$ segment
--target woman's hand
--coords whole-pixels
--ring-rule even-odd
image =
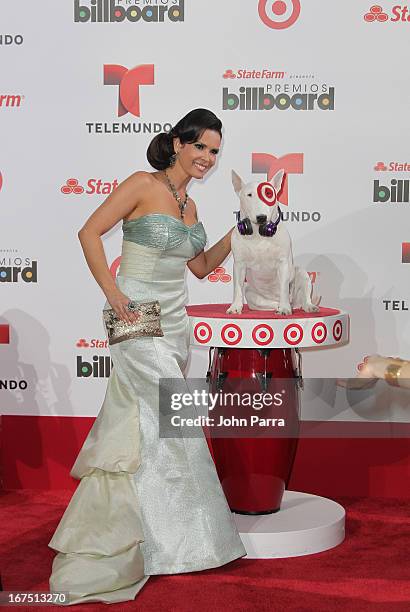
[[[365,389],[373,387],[379,379],[384,379],[385,372],[387,367],[390,363],[395,363],[403,361],[398,358],[385,357],[375,354],[370,356],[366,356],[362,362],[356,367],[359,371],[356,378],[346,379],[337,379],[337,385],[345,387],[349,389]]]
[[[114,290],[116,291],[111,292],[106,295],[108,301],[112,308],[120,319],[127,323],[131,324],[137,322],[140,316],[139,313],[133,312],[128,309],[128,305],[131,299],[124,294],[118,289]]]

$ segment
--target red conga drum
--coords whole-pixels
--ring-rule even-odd
[[[254,417],[256,423],[249,422],[255,410],[249,407],[232,409],[227,416],[226,438],[218,427],[210,427],[211,448],[220,481],[231,510],[237,513],[250,514],[264,514],[279,511],[283,494],[290,477],[297,446],[299,423],[299,401],[298,376],[294,349],[251,349],[215,348],[209,379],[209,393],[222,393],[222,397],[231,393],[258,398],[264,394],[279,399],[283,395],[281,405],[262,406]],[[248,424],[246,431],[253,437],[242,437],[243,431],[237,431],[230,423],[230,415],[233,411],[239,419],[245,413]],[[262,430],[259,422],[272,423],[278,422],[280,417],[285,423],[284,432],[268,424]],[[224,409],[217,411],[221,414],[225,413]],[[236,438],[235,433],[241,436]]]
[[[252,311],[245,305],[241,314],[225,314],[229,304],[188,305],[187,310],[191,323],[191,345],[207,347],[210,351],[210,360],[207,377],[210,393],[218,401],[208,412],[213,418],[214,424],[204,429],[222,486],[231,510],[241,514],[267,514],[279,511],[283,494],[290,478],[298,442],[300,401],[299,392],[302,380],[299,348],[342,344],[348,340],[348,315],[339,310],[321,307],[318,313],[305,313],[299,310],[288,316],[282,316],[270,311]],[[281,403],[259,406],[255,415],[255,399],[267,395],[282,399]],[[237,398],[236,406],[225,401],[225,397]],[[279,421],[286,425],[280,428]]]

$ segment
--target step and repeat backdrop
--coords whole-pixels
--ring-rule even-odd
[[[286,179],[280,202],[293,243],[295,261],[310,273],[314,294],[324,306],[340,309],[350,314],[350,342],[341,347],[303,350],[303,374],[316,382],[304,389],[303,419],[366,422],[410,422],[409,396],[380,384],[372,395],[353,395],[330,384],[335,377],[353,376],[363,356],[376,353],[410,358],[410,246],[409,201],[410,163],[408,141],[410,8],[408,3],[385,0],[378,6],[369,1],[289,0],[285,1],[231,0],[21,0],[0,3],[0,300],[0,398],[2,415],[94,416],[99,412],[112,366],[101,317],[105,298],[87,266],[76,234],[88,217],[125,178],[137,170],[152,171],[144,154],[153,135],[169,128],[191,109],[203,106],[217,113],[224,125],[223,143],[217,165],[204,180],[188,186],[208,235],[208,248],[233,226],[239,205],[231,183],[232,168],[246,181],[268,181],[280,168],[286,171]],[[232,256],[203,281],[186,271],[190,304],[232,302]],[[112,275],[118,271],[122,236],[120,223],[102,238]],[[194,347],[186,376],[204,376],[208,363],[208,350]]]

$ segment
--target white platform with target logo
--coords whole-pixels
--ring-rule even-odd
[[[321,307],[317,313],[306,313],[301,310],[295,310],[292,315],[284,316],[272,311],[252,311],[245,305],[241,314],[225,314],[231,304],[204,304],[186,306],[186,310],[190,318],[191,328],[190,344],[198,346],[240,348],[287,348],[327,346],[347,343],[349,336],[349,321],[348,314],[336,309]]]

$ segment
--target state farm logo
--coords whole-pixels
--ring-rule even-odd
[[[94,338],[89,341],[88,341],[84,338],[80,338],[76,343],[76,347],[79,348],[88,348],[92,349],[96,348],[101,349],[108,348],[108,340],[106,339],[96,339]]]
[[[24,100],[24,96],[20,95],[12,95],[8,94],[4,95],[0,95],[0,108],[16,108],[20,107],[23,100]]]
[[[132,6],[125,7],[120,4],[130,4],[130,0],[97,0],[89,0],[88,4],[84,4],[84,0],[74,0],[74,22],[111,23],[117,23],[126,21],[133,22],[137,22],[141,20],[147,22],[164,22],[166,17],[170,22],[179,22],[184,21],[184,0],[161,0],[161,6],[152,6],[150,0],[145,0],[146,5],[148,1],[150,6],[145,6],[141,8],[135,5],[139,0]],[[173,6],[166,6],[169,4]]]
[[[304,153],[293,153],[278,157],[272,154],[264,153],[252,153],[252,173],[257,174],[265,173],[267,181],[271,181],[274,175],[280,170],[285,170],[285,175],[281,190],[278,194],[278,203],[285,206],[289,205],[288,175],[295,174],[303,174],[304,166]],[[316,222],[321,220],[321,213],[317,211],[286,211],[281,209],[282,221],[300,222],[312,221]]]
[[[285,78],[285,71],[276,71],[265,69],[253,70],[245,69],[241,69],[234,72],[232,69],[227,69],[222,76],[225,79],[281,79]]]
[[[402,263],[410,263],[410,243],[405,242],[403,243],[402,244]]]
[[[268,0],[259,0],[258,7],[259,16],[264,24],[269,27],[275,29],[285,29],[293,25],[299,17],[301,8],[300,0],[278,0],[273,2]]]
[[[388,163],[387,166],[383,161],[378,161],[374,167],[374,171],[379,171],[402,172],[410,172],[410,163],[404,162],[395,162],[393,161]]]
[[[84,194],[91,195],[95,194],[100,195],[109,195],[118,185],[117,179],[110,181],[103,181],[102,179],[92,178],[87,181],[87,189],[80,185],[78,179],[74,178],[69,178],[64,185],[61,186],[60,191],[66,195],[72,194],[77,195]]]
[[[214,283],[220,281],[226,283],[231,281],[231,275],[227,273],[226,272],[224,267],[220,266],[214,269],[212,273],[207,276],[207,278],[209,281]]]
[[[364,14],[364,20],[369,23],[376,22],[384,23],[388,21],[395,22],[410,22],[410,14],[409,7],[405,5],[395,5],[391,10],[391,14],[385,13],[381,5],[372,5],[369,10],[369,11]]]
[[[123,66],[110,64],[104,66],[104,85],[113,85],[118,86],[118,118],[129,112],[135,116],[139,117],[141,113],[140,110],[140,104],[139,85],[154,85],[154,64],[145,64],[137,66],[129,70]]]

